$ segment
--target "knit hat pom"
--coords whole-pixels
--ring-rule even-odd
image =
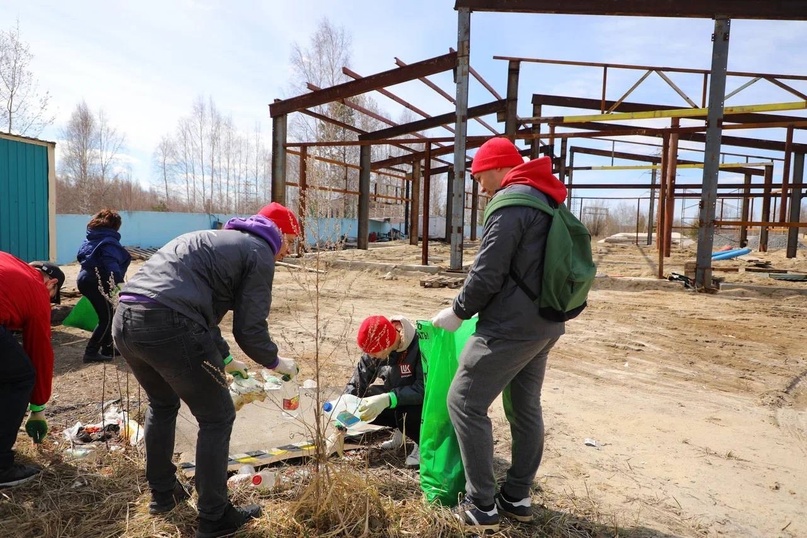
[[[509,139],[501,137],[496,137],[485,142],[477,151],[472,160],[472,174],[477,174],[489,170],[499,168],[511,168],[523,164],[524,160],[520,154],[518,149]]]
[[[385,316],[370,316],[362,322],[357,335],[357,342],[360,349],[366,353],[377,353],[389,348],[394,344],[398,334],[397,331],[390,321]]]

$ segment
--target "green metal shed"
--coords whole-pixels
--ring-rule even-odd
[[[0,133],[0,250],[10,253],[26,261],[56,259],[55,202],[56,181],[55,166],[55,143],[36,139]]]

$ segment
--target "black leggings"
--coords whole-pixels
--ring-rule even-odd
[[[79,291],[89,300],[98,316],[99,324],[94,330],[86,347],[86,351],[92,353],[102,350],[111,354],[113,342],[112,338],[111,327],[113,313],[113,306],[109,299],[110,289],[110,283],[102,280],[100,284],[97,275],[81,269],[77,282]]]
[[[419,444],[419,440],[422,412],[422,405],[412,405],[408,406],[398,406],[393,409],[388,408],[381,412],[376,419],[372,420],[372,424],[397,428],[416,444]],[[365,397],[367,397],[388,392],[384,388],[378,385],[371,385],[366,392]]]
[[[18,431],[26,412],[35,381],[35,372],[30,360],[14,336],[4,326],[0,325],[0,470],[4,470],[12,466],[14,462],[14,455],[12,448],[16,440]]]

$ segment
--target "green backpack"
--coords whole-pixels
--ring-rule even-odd
[[[533,195],[521,193],[504,193],[493,197],[485,209],[483,222],[486,223],[489,216],[499,209],[510,206],[526,206],[540,209],[551,216],[552,220],[547,237],[540,297],[533,293],[523,280],[511,268],[510,276],[531,300],[538,304],[540,315],[546,319],[560,322],[572,319],[579,315],[586,306],[587,295],[595,279],[596,271],[591,249],[591,235],[585,226],[562,203],[555,209]]]

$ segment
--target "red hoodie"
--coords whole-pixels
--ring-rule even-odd
[[[517,184],[523,184],[528,185],[537,189],[560,204],[565,201],[567,194],[567,190],[564,184],[552,174],[551,158],[546,156],[531,160],[515,167],[508,172],[503,179],[500,188],[504,188],[510,185]]]
[[[23,337],[23,347],[36,372],[35,384],[29,402],[40,406],[46,404],[51,396],[54,356],[51,341],[51,310],[49,294],[40,272],[23,261],[10,254],[0,251],[0,324],[10,330],[21,330]]]

